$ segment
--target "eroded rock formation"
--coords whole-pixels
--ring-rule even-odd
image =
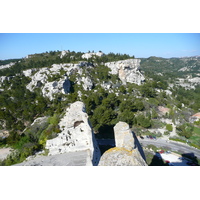
[[[101,57],[105,54],[100,51],[99,52],[93,53],[86,53],[82,55],[82,58],[86,58],[87,59],[92,58],[92,56],[96,56]]]
[[[64,94],[68,94],[70,91],[71,83],[68,77],[74,74],[77,74],[76,79],[74,83],[82,86],[84,90],[91,90],[93,86],[93,83],[90,77],[88,76],[83,75],[83,67],[88,67],[86,68],[92,67],[92,64],[84,61],[82,61],[77,64],[70,64],[72,63],[64,64],[54,64],[49,68],[45,67],[38,70],[36,69],[31,69],[25,70],[24,69],[23,74],[28,77],[31,78],[31,82],[25,87],[31,91],[38,87],[41,88],[43,95],[51,100],[55,99],[54,98],[54,95],[60,93]],[[60,75],[61,71],[66,73],[64,75]]]
[[[145,79],[143,75],[141,74],[140,69],[140,59],[126,59],[128,60],[123,60],[115,62],[109,62],[104,64],[111,69],[111,74],[115,74],[119,76],[120,80],[125,84],[128,82],[130,83],[134,83],[138,85],[142,85],[141,84]]]

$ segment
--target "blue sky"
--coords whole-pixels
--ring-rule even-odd
[[[124,53],[128,54],[132,56],[133,55],[137,58],[155,56],[167,58],[172,57],[176,57],[191,56],[200,55],[200,33],[132,33],[0,33],[0,60],[15,58],[20,58],[24,57],[29,54],[40,53],[48,51],[61,50],[79,51],[83,52],[92,51],[94,50],[95,52],[100,50],[106,53],[112,52],[117,53]]]

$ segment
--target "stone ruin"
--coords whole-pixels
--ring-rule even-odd
[[[145,161],[145,156],[142,148],[137,138],[133,132],[130,129],[128,124],[124,122],[119,122],[115,125],[114,130],[115,141],[116,147],[110,149],[105,152],[104,153],[101,158],[99,164],[99,166],[147,166],[146,162]]]

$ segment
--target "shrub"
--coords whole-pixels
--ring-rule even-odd
[[[177,127],[178,133],[180,136],[183,136],[188,139],[189,138],[193,135],[193,132],[194,128],[191,124],[187,123],[184,124]]]
[[[170,135],[170,132],[169,131],[165,131],[164,134],[165,135]]]
[[[171,124],[167,124],[166,127],[167,131],[172,132],[173,130],[173,128]]]
[[[53,125],[57,125],[59,122],[59,116],[56,114],[55,114],[51,117],[49,117],[48,122]]]

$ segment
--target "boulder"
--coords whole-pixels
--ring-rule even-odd
[[[78,101],[72,104],[71,104],[69,108],[67,108],[65,115],[64,115],[59,124],[61,131],[56,138],[49,140],[47,140],[46,145],[46,149],[50,150],[49,151],[49,155],[53,155],[71,152],[87,151],[88,152],[88,158],[86,159],[90,160],[91,164],[93,165],[97,165],[99,161],[100,157],[100,151],[93,132],[88,119],[88,116],[85,110],[85,106],[82,102]]]

